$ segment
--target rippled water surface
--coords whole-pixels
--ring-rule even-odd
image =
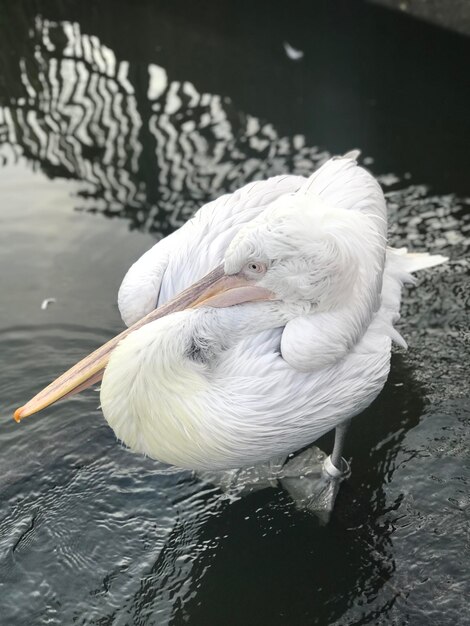
[[[469,40],[366,4],[350,2],[239,5],[235,3],[97,2],[31,1],[0,3],[0,623],[10,626],[43,624],[190,625],[467,624],[470,589],[469,555],[469,301],[470,201],[469,156]],[[331,522],[326,527],[295,508],[283,490],[266,490],[232,502],[188,472],[173,470],[124,450],[115,440],[99,411],[97,390],[91,390],[18,425],[10,419],[11,411],[64,369],[123,328],[115,302],[119,283],[128,266],[158,238],[177,228],[204,202],[249,181],[284,172],[307,174],[332,153],[362,147],[364,163],[380,178],[389,202],[391,244],[447,254],[451,262],[420,274],[416,285],[405,292],[400,329],[410,347],[393,355],[390,379],[376,402],[353,422],[347,448],[354,473],[341,489]],[[296,61],[285,52],[291,47],[304,53]],[[328,451],[331,438],[319,442]]]

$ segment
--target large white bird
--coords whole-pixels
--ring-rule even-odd
[[[411,280],[410,272],[444,262],[446,258],[387,248],[387,218],[384,194],[374,177],[356,164],[357,151],[331,159],[307,179],[297,176],[280,176],[252,183],[201,208],[194,218],[143,255],[129,270],[119,291],[119,309],[129,329],[75,366],[15,413],[17,421],[102,378],[101,390],[102,412],[118,438],[133,450],[170,464],[197,470],[223,470],[246,467],[281,458],[313,442],[322,435],[337,427],[334,453],[324,464],[329,475],[338,478],[346,469],[341,458],[346,423],[370,404],[384,386],[389,370],[392,339],[404,343],[392,325],[398,320],[402,285]]]

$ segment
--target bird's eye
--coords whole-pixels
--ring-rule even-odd
[[[252,274],[261,274],[266,272],[266,266],[264,263],[251,261],[245,266],[247,271]]]

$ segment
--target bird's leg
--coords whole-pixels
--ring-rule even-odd
[[[342,456],[345,438],[350,420],[336,427],[334,447],[332,454],[328,457],[317,446],[312,446],[287,462],[280,477],[282,486],[288,491],[298,508],[314,513],[323,523],[327,523],[332,512],[341,481],[348,477],[350,473],[349,463]]]
[[[350,473],[350,467],[348,462],[342,457],[347,432],[348,432],[351,420],[347,420],[335,428],[335,437],[333,450],[331,455],[325,459],[323,470],[333,479],[339,479],[341,480],[348,477]]]

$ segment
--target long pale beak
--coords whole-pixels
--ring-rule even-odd
[[[41,391],[24,405],[15,411],[14,418],[17,422],[43,409],[57,401],[68,396],[79,392],[95,383],[100,381],[112,352],[118,344],[122,340],[129,334],[148,323],[175,312],[200,306],[224,307],[251,301],[274,299],[273,293],[256,285],[244,277],[237,274],[230,276],[225,275],[222,264],[214,270],[170,301],[154,310],[79,362]]]

